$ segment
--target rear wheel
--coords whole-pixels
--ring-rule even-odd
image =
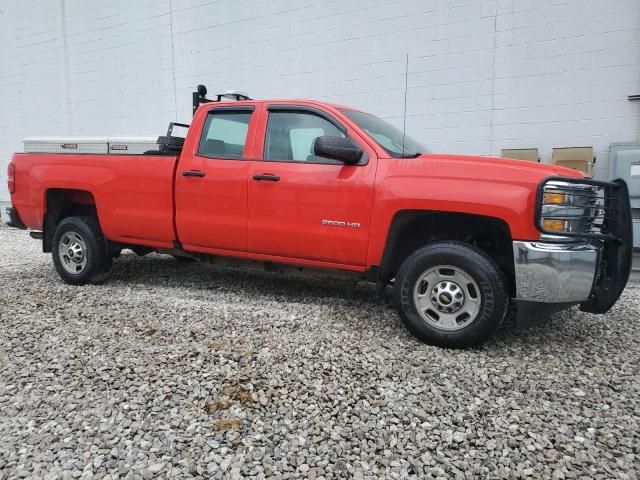
[[[419,338],[427,343],[445,347],[467,347],[481,344],[499,327],[506,314],[509,298],[505,276],[493,260],[481,250],[465,242],[436,242],[419,249],[407,258],[398,272],[394,286],[394,299],[399,313],[408,329]]]
[[[52,253],[54,265],[59,275],[66,283],[74,285],[81,285],[89,283],[100,283],[106,280],[110,273],[112,265],[112,257],[106,253],[104,237],[96,218],[89,216],[80,216],[78,217],[67,217],[58,224],[54,233],[52,247]]]

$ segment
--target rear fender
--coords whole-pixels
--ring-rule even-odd
[[[55,229],[60,220],[68,216],[90,215],[94,216],[99,220],[98,211],[94,195],[90,192],[85,190],[65,189],[59,189],[48,189],[45,193],[45,201],[44,199],[45,210],[43,220],[43,252],[50,252]]]

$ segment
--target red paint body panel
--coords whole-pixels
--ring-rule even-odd
[[[377,265],[382,258],[388,231],[394,217],[399,211],[412,210],[444,211],[474,214],[498,218],[509,224],[513,240],[537,240],[541,236],[533,221],[537,187],[543,178],[556,174],[581,177],[578,172],[558,167],[498,158],[429,154],[413,159],[380,159],[376,182],[376,192],[373,210],[373,221],[370,236],[370,246],[367,261],[367,265]]]
[[[48,189],[76,189],[90,192],[95,200],[101,226],[107,238],[119,242],[160,247],[170,247],[174,238],[173,219],[173,172],[177,157],[132,155],[50,154],[15,154],[12,161],[16,168],[16,190],[12,197],[12,203],[27,226],[34,229],[41,229],[45,212],[46,193]]]
[[[33,229],[42,229],[47,189],[75,189],[90,192],[95,200],[101,226],[107,238],[118,242],[168,248],[179,240],[185,250],[300,265],[358,271],[380,264],[391,225],[395,216],[403,210],[447,211],[482,215],[501,219],[508,224],[514,239],[535,240],[541,237],[533,223],[536,189],[542,179],[551,175],[581,177],[579,172],[549,165],[493,158],[430,154],[411,159],[389,158],[385,151],[332,105],[321,102],[283,100],[235,102],[231,105],[254,106],[243,160],[215,159],[197,155],[197,148],[207,112],[221,104],[205,104],[196,112],[180,157],[132,155],[17,154],[11,159],[15,169],[15,191],[10,198],[24,224]],[[261,160],[268,113],[267,107],[270,103],[312,107],[332,116],[346,128],[348,136],[367,153],[366,165],[333,165]],[[252,176],[266,173],[279,175],[279,182],[258,182]],[[183,177],[182,171],[201,170],[206,177]],[[351,223],[343,226],[323,224],[323,220]]]
[[[262,254],[290,257],[347,265],[364,266],[366,262],[377,158],[373,151],[352,128],[347,128],[347,135],[360,143],[368,158],[367,164],[358,166],[280,161],[252,161],[249,174],[249,251]],[[266,102],[260,112],[260,121],[257,136],[261,141],[265,136],[269,104],[281,102]],[[280,176],[279,182],[255,181],[253,175],[270,174]],[[324,225],[323,220],[344,222],[353,225],[348,227]],[[256,142],[255,158],[263,158],[263,141]]]
[[[197,112],[182,150],[177,171],[175,188],[176,226],[183,248],[196,250],[200,247],[214,248],[232,251],[246,252],[248,243],[248,206],[247,181],[251,163],[247,160],[211,158],[197,154],[200,135],[207,112],[213,108],[201,109]],[[258,114],[254,111],[248,128],[245,156],[250,157],[253,153],[253,142],[258,121]],[[206,177],[186,177],[181,174],[189,170],[197,170],[205,173]]]

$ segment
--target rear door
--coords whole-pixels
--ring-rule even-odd
[[[248,243],[247,225],[248,221],[247,182],[250,163],[247,159],[251,152],[256,123],[253,106],[220,105],[208,110],[200,137],[183,149],[176,174],[175,186],[176,224],[178,235],[185,249],[205,252],[228,251],[246,251]]]
[[[249,252],[337,264],[361,266],[365,264],[375,176],[375,155],[371,148],[329,112],[319,108],[294,105],[274,104],[264,108],[257,138],[264,141],[256,144],[256,152],[261,159],[252,161],[249,174]],[[349,165],[312,155],[313,141],[320,135],[347,136],[356,142],[367,153],[360,165]]]

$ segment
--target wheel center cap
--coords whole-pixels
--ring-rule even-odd
[[[68,254],[71,259],[80,259],[82,256],[82,248],[76,243],[71,245],[68,249]]]
[[[431,299],[434,306],[438,311],[445,313],[453,313],[461,309],[465,301],[464,292],[458,284],[452,281],[441,281],[433,287]]]
[[[440,295],[440,301],[441,303],[446,305],[450,304],[452,299],[451,298],[448,294],[443,293],[443,294]]]

